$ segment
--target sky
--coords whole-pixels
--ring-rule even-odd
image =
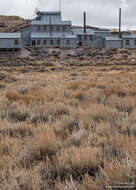
[[[118,15],[119,7],[123,8],[122,9],[122,24],[124,28],[128,30],[136,28],[136,0],[61,0],[62,14],[64,19],[72,20],[73,25],[82,25],[83,23],[83,12],[86,11],[87,15],[87,25],[102,27],[118,27]],[[20,16],[24,18],[29,18],[29,19],[33,18],[34,14],[36,8],[47,11],[52,10],[59,10],[59,0],[0,0],[0,15],[15,15]]]

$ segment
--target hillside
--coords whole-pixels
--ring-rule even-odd
[[[109,190],[109,186],[116,186],[125,184],[134,190],[136,181],[136,153],[135,149],[136,141],[136,50],[127,50],[123,49],[113,50],[107,50],[99,48],[85,48],[73,50],[45,49],[33,49],[22,50],[30,52],[26,57],[21,53],[5,55],[1,53],[0,60],[0,153],[0,189],[3,190],[99,190]]]
[[[17,16],[6,16],[0,15],[0,32],[9,31],[11,27],[12,28],[16,27],[16,26],[21,24],[22,23],[26,21],[22,18]]]

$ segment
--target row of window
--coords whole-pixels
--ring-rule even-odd
[[[90,41],[91,40],[93,39],[93,35],[86,35],[82,36],[84,35],[79,35],[79,40],[88,40],[88,37]]]
[[[65,26],[55,26],[51,25],[50,28],[51,26],[51,31],[53,32],[57,32],[55,31],[59,32],[62,31],[63,32],[67,32],[67,27]],[[49,30],[50,30],[49,26],[43,25],[45,26],[37,26],[37,31],[40,32],[41,31],[45,31],[45,32]]]
[[[43,40],[37,39],[39,40],[32,40],[32,46],[41,45],[48,45],[46,44],[51,45],[59,45],[60,44],[60,40],[55,40],[51,39],[53,40],[48,40],[48,43],[47,40]],[[70,40],[66,40],[68,41],[66,42],[68,47],[70,44]]]

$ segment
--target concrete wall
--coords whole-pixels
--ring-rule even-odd
[[[37,33],[41,32],[45,32],[49,33],[50,31],[50,26],[48,25],[32,25],[31,28],[32,28],[32,32],[39,32]],[[65,32],[71,32],[71,25],[64,25],[66,29],[64,32],[63,28],[64,27],[60,25],[52,25],[53,27],[53,31],[51,31],[56,33]],[[44,26],[46,26],[46,31],[44,27]],[[58,29],[58,26],[59,26],[59,31],[58,31],[57,27]],[[40,32],[38,29],[40,26]]]
[[[6,48],[4,49],[8,48],[7,49],[13,48],[17,49],[15,48],[19,49],[17,48],[22,48],[22,43],[21,39],[0,39],[0,48],[2,49]],[[15,40],[18,40],[18,42],[20,44],[16,45],[15,44]]]
[[[136,39],[127,39],[123,39],[123,48],[136,48]],[[129,40],[129,45],[127,45],[127,42],[126,44],[127,40]]]
[[[120,40],[105,40],[105,48],[121,48],[122,46],[122,41]]]
[[[22,38],[22,42],[23,46],[30,45],[31,45],[31,27],[27,27],[29,28],[25,28],[20,30]]]

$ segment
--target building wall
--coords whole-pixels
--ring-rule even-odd
[[[36,39],[31,39],[31,47],[32,45],[32,41],[35,40],[36,42],[36,47],[43,47],[41,46],[50,47],[60,47],[60,42],[58,43],[58,39],[60,41],[60,39],[59,38],[57,39],[58,38],[52,39],[54,38],[51,39],[38,39],[34,38]],[[53,44],[51,44],[51,40],[53,40]],[[40,40],[40,44],[38,44],[38,41]],[[45,45],[44,40],[46,40],[46,44]]]
[[[104,39],[103,38],[98,36],[99,37],[95,37],[91,40],[90,45],[90,46],[97,47],[104,47]]]
[[[104,47],[104,39],[102,37],[89,35],[78,35],[78,45],[80,46],[84,46],[99,47]],[[80,36],[82,37],[79,37]]]
[[[37,19],[45,21],[43,20],[50,20],[50,18],[54,20],[54,19],[57,20],[61,20],[61,14],[59,13],[53,14],[55,13],[51,14],[46,14],[48,13],[44,14],[41,14],[40,12],[38,13],[37,14]]]
[[[76,39],[62,39],[57,38],[53,39],[54,38],[51,39],[31,39],[31,44],[32,46],[32,41],[35,40],[36,42],[36,47],[44,47],[42,46],[49,47],[53,47],[68,48],[76,48]],[[44,44],[44,40],[46,40],[46,44]],[[53,40],[53,44],[51,44],[51,40]],[[40,40],[40,44],[38,44],[38,41]],[[69,40],[69,44],[66,42]],[[59,44],[58,42],[59,40]]]
[[[77,46],[77,39],[75,38],[71,38],[73,39],[61,39],[60,42],[60,48],[76,48]],[[69,44],[68,42],[69,40]]]
[[[123,48],[136,48],[136,39],[123,39]],[[129,40],[129,45],[127,45],[127,40]]]
[[[23,46],[30,45],[31,45],[31,27],[28,27],[20,30],[22,38],[22,42]]]
[[[15,48],[22,48],[22,43],[21,39],[0,39],[0,47],[1,49],[8,48],[6,49]],[[15,44],[15,40],[18,40],[18,42],[20,44],[16,45]]]
[[[63,32],[71,32],[71,25],[62,25],[64,26],[59,25],[52,25],[53,27],[52,33],[53,32],[57,33],[58,32],[58,33]],[[32,30],[31,28],[32,32],[45,32],[49,33],[50,31],[50,25],[33,25],[31,26]],[[63,27],[65,27],[65,31],[64,31]],[[46,31],[44,27],[46,26]],[[58,26],[59,26],[59,32],[58,30]]]
[[[121,48],[122,46],[122,41],[120,40],[105,40],[105,48]]]

